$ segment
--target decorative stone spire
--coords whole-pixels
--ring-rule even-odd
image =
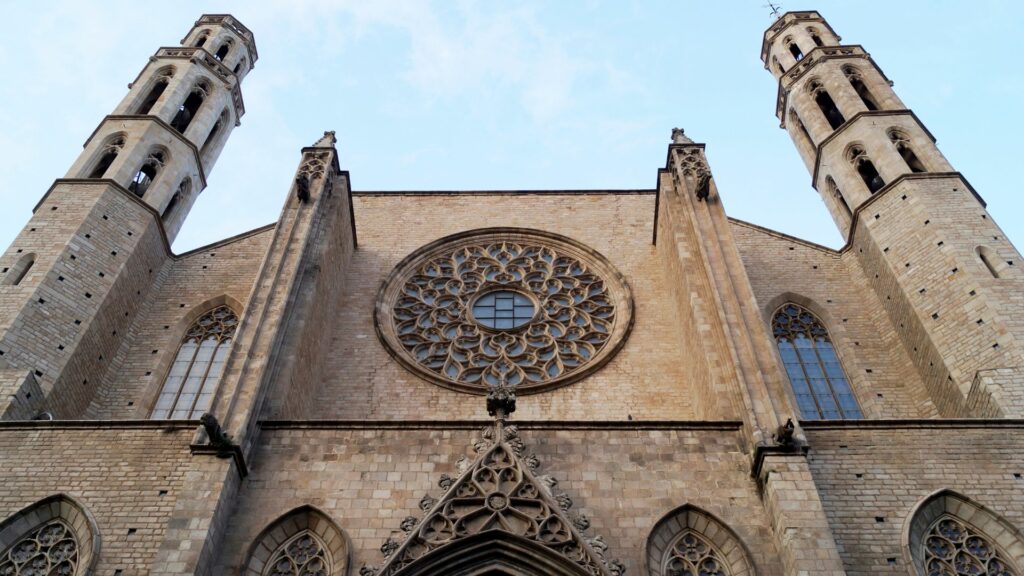
[[[360,576],[392,576],[415,564],[431,552],[461,540],[491,532],[502,532],[514,535],[559,554],[594,576],[622,576],[626,570],[620,561],[604,557],[608,547],[601,536],[586,538],[583,533],[589,528],[590,520],[583,514],[568,515],[573,503],[566,493],[554,493],[558,481],[547,475],[536,476],[539,462],[534,453],[522,458],[525,447],[516,426],[505,426],[505,417],[515,411],[516,397],[513,387],[501,385],[492,388],[487,396],[487,408],[495,423],[481,430],[481,439],[474,443],[474,450],[480,455],[471,463],[460,459],[458,479],[442,474],[439,485],[445,493],[438,501],[428,495],[419,502],[426,515],[422,520],[412,516],[405,518],[400,527],[405,537],[391,537],[380,547],[386,561],[381,568],[362,566]]]
[[[683,129],[678,127],[672,129],[672,144],[692,144],[694,143],[690,138],[686,136]]]

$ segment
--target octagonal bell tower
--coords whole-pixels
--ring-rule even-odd
[[[980,196],[943,156],[925,125],[897,96],[890,81],[862,45],[842,44],[839,36],[816,11],[784,13],[764,34],[761,56],[766,68],[778,81],[776,116],[791,136],[835,222],[888,311],[890,319],[926,383],[936,405],[944,416],[1024,415],[1024,304],[1017,295],[1024,287],[1020,255],[993,220]]]

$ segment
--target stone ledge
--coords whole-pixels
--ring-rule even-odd
[[[170,431],[185,430],[192,430],[199,426],[199,420],[20,420],[18,421],[0,421],[0,430],[11,429],[38,429],[42,428],[59,429],[158,429]]]
[[[494,421],[487,419],[474,420],[293,420],[263,420],[258,423],[263,430],[288,430],[292,429],[329,430],[401,429],[416,430],[420,429],[437,430],[476,430],[482,427],[492,425]],[[662,420],[640,421],[577,421],[555,420],[512,420],[507,423],[516,426],[523,430],[692,430],[739,431],[744,424],[740,421],[668,421]]]
[[[829,421],[821,420],[801,421],[800,426],[806,431],[849,429],[910,429],[989,428],[1019,428],[1024,429],[1024,419],[961,418],[963,419],[892,419],[870,420],[839,420]]]

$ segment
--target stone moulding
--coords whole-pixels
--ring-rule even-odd
[[[402,260],[386,279],[377,297],[374,316],[376,333],[390,354],[407,369],[426,381],[457,391],[484,395],[489,387],[503,383],[514,387],[519,394],[539,393],[567,385],[593,374],[611,359],[624,344],[633,324],[633,297],[626,280],[603,255],[567,237],[539,230],[515,228],[486,228],[451,235],[425,245]],[[474,320],[471,308],[478,297],[493,291],[513,291],[531,299],[536,313],[528,323],[512,329],[494,329]]]

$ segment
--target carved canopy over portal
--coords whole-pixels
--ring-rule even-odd
[[[457,390],[483,394],[491,386],[505,385],[515,387],[518,393],[531,393],[562,386],[589,375],[610,359],[623,344],[632,323],[632,296],[625,280],[602,255],[567,238],[540,231],[504,228],[467,232],[439,240],[420,249],[399,264],[381,290],[376,307],[377,332],[390,352],[410,370],[427,380]]]

